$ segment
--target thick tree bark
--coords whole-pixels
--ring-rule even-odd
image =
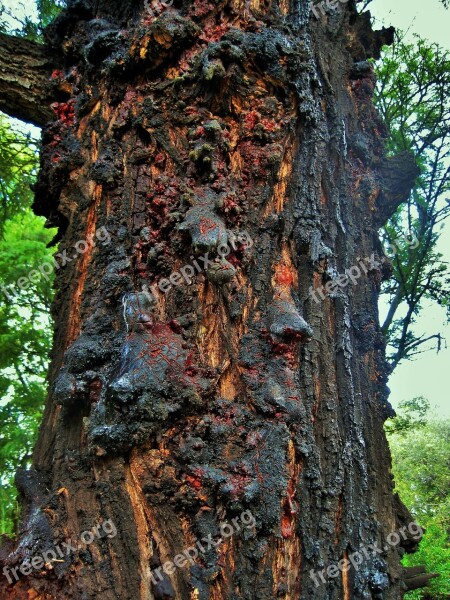
[[[64,68],[55,77],[59,91],[68,95],[53,107],[59,118],[44,129],[41,171],[36,189],[36,210],[61,227],[68,264],[57,269],[56,325],[50,394],[31,472],[17,474],[23,509],[22,531],[15,546],[4,549],[3,564],[11,568],[111,518],[118,535],[95,540],[5,588],[2,598],[148,599],[309,599],[400,598],[403,592],[401,552],[414,550],[415,540],[402,538],[398,545],[386,545],[386,536],[409,523],[409,514],[393,494],[389,452],[382,426],[389,408],[383,340],[378,321],[377,299],[386,264],[377,234],[380,179],[384,163],[382,127],[372,104],[374,74],[367,58],[378,53],[387,32],[372,33],[368,17],[358,17],[352,2],[340,5],[333,14],[316,21],[307,2],[224,1],[214,5],[198,0],[167,8],[158,19],[128,2],[89,2],[74,1],[48,32],[48,46],[55,55],[64,55]],[[195,561],[153,580],[149,572],[208,535],[216,543],[199,551]],[[376,542],[383,552],[367,556],[359,567],[333,577],[310,577]],[[219,544],[221,523],[238,519],[249,510],[256,521]],[[323,295],[321,286],[358,264],[360,277]],[[168,285],[161,280],[187,265],[193,281]],[[202,271],[201,256],[217,257],[226,243],[232,253]],[[146,284],[153,297],[141,293]]]
[[[52,70],[57,61],[48,52],[47,48],[27,40],[0,33],[0,110],[6,113],[39,126],[43,125],[54,116],[49,104],[51,88],[49,80]]]

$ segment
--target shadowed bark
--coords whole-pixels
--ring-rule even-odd
[[[53,75],[55,119],[44,128],[40,175],[36,187],[35,210],[60,226],[66,266],[58,268],[53,312],[56,324],[49,396],[31,471],[17,473],[23,513],[19,540],[3,549],[2,562],[8,569],[74,539],[75,549],[4,587],[2,598],[132,599],[229,600],[401,598],[404,590],[401,553],[418,545],[405,527],[412,518],[393,493],[389,452],[382,424],[389,413],[387,371],[376,305],[385,261],[377,234],[379,183],[384,163],[383,127],[373,106],[374,73],[367,59],[378,52],[386,33],[372,34],[368,17],[358,17],[351,2],[319,21],[310,16],[308,2],[224,1],[214,5],[198,0],[168,7],[158,18],[134,3],[76,1],[47,30],[47,49],[61,58],[61,69]],[[374,543],[383,551],[367,555],[359,567],[330,577],[325,570]],[[80,534],[110,519],[118,535],[96,537],[90,545],[79,545]],[[193,560],[162,572],[160,567],[198,540],[204,539]],[[336,284],[339,275],[359,264],[360,276],[344,287]],[[404,534],[398,545],[385,545],[388,534],[402,527]],[[223,523],[234,523],[234,536],[225,537]],[[241,514],[253,515],[249,526],[242,526]]]

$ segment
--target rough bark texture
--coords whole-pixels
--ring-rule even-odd
[[[24,39],[13,37],[0,33],[0,110],[20,119],[42,126],[54,116],[49,104],[51,89],[49,78],[54,61],[46,48]]]
[[[372,33],[368,16],[359,17],[351,1],[320,21],[310,15],[310,3],[226,0],[213,4],[198,0],[170,6],[158,19],[130,1],[90,3],[78,0],[47,31],[49,49],[65,62],[52,81],[66,98],[53,107],[58,117],[43,132],[42,168],[36,188],[36,210],[60,226],[70,263],[57,271],[56,328],[49,397],[32,471],[17,474],[24,512],[19,542],[3,554],[3,564],[13,566],[111,518],[118,530],[117,537],[100,539],[4,589],[2,598],[133,599],[170,598],[198,600],[399,599],[402,595],[401,545],[413,550],[414,540],[387,547],[386,536],[410,521],[407,512],[392,492],[389,451],[382,426],[389,409],[383,344],[376,305],[381,280],[389,271],[377,235],[377,199],[381,192],[384,130],[373,107],[374,74],[368,60],[392,32]],[[220,523],[235,518],[250,509],[256,524],[198,555],[194,566],[184,566],[155,584],[148,572],[208,535],[218,541]],[[155,292],[153,303],[141,292],[208,251],[213,259],[228,240],[232,254],[165,294]],[[320,570],[375,542],[387,549],[337,578],[327,578],[316,587],[308,571]],[[310,293],[372,254],[379,258],[356,283],[315,301]],[[113,239],[75,256],[74,243],[93,238],[105,226]],[[254,244],[247,248],[231,236],[245,230]]]

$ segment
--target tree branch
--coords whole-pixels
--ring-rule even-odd
[[[407,590],[410,591],[423,588],[427,586],[431,579],[439,577],[439,573],[425,573],[426,568],[421,566],[417,567],[404,568],[404,580]]]
[[[53,68],[53,64],[49,54],[45,47],[25,39],[0,33],[0,109],[11,116],[41,126],[51,119],[53,114],[49,105],[51,101],[48,95],[48,80]]]
[[[415,182],[420,172],[413,154],[407,151],[403,151],[394,156],[387,158],[381,167],[380,172],[381,192],[376,202],[377,213],[376,214],[376,219],[378,226],[384,225],[392,216],[400,205],[407,201]]]

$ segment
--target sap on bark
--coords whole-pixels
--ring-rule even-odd
[[[294,275],[292,267],[282,262],[277,265],[274,280],[274,297],[268,308],[268,313],[269,329],[274,341],[278,343],[291,340],[305,341],[310,339],[313,332],[311,327],[300,314],[297,308],[293,298]]]
[[[107,381],[106,387],[86,424],[91,446],[96,452],[102,454],[105,450],[120,451],[142,443],[163,426],[170,416],[184,408],[192,410],[204,405],[215,374],[209,369],[201,366],[194,346],[184,339],[184,332],[181,324],[158,322],[154,313],[154,298],[147,293],[127,293],[123,300],[123,315],[127,330],[120,353],[120,361],[109,375],[103,374]]]
[[[75,123],[75,100],[72,99],[67,102],[56,102],[51,104],[51,107],[55,114],[58,120],[60,120],[64,125],[71,126]]]
[[[218,215],[213,211],[211,206],[199,205],[188,210],[184,222],[178,227],[182,231],[188,231],[191,237],[193,247],[196,252],[209,252],[216,249],[221,246],[226,246],[228,241],[228,235],[225,225]]]
[[[222,285],[228,283],[233,279],[237,272],[234,266],[227,260],[222,259],[215,262],[208,268],[207,272],[207,276],[210,281],[218,285]]]

